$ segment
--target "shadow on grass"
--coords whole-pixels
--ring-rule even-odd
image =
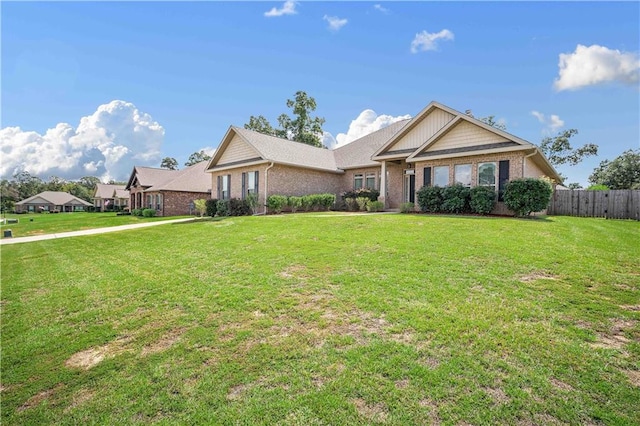
[[[170,225],[176,226],[189,225],[201,223],[218,222],[228,218],[229,217],[207,217],[199,218],[201,217],[196,217],[188,221],[171,223],[173,224]]]
[[[504,215],[472,215],[462,214],[458,215],[452,214],[424,213],[410,213],[418,216],[427,217],[434,217],[451,218],[458,219],[481,220],[506,219],[529,221],[538,222],[555,222],[551,217],[545,215],[537,216],[529,216],[519,217]]]

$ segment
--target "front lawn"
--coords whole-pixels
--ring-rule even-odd
[[[96,213],[74,212],[72,213],[63,213],[53,214],[49,213],[31,214],[7,214],[6,219],[18,219],[18,223],[5,224],[1,225],[1,230],[11,229],[13,237],[17,237],[38,235],[107,227],[180,218],[178,217],[160,217],[146,218],[129,215],[125,216],[117,216],[115,212],[105,213]],[[3,213],[2,218],[6,217]]]
[[[260,217],[245,217],[174,224],[132,231],[2,247],[2,385],[2,424],[283,424],[288,425],[363,424],[525,425],[552,424],[640,424],[640,226],[639,222],[563,217],[532,220],[416,215],[375,215],[347,216],[302,214]]]

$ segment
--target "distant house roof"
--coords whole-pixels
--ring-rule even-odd
[[[136,181],[143,187],[145,191],[171,191],[194,192],[209,192],[211,189],[211,176],[204,172],[209,160],[206,160],[181,170],[173,170],[136,166],[133,170],[125,189],[128,190],[134,185]]]
[[[114,198],[114,194],[117,198],[128,198],[129,196],[128,191],[125,190],[125,185],[102,184],[100,183],[96,185],[95,193],[93,198],[98,198],[105,199]]]
[[[17,202],[16,205],[37,204],[49,204],[57,206],[68,205],[75,205],[92,206],[92,204],[86,201],[72,195],[66,192],[50,191],[45,191],[21,201]]]

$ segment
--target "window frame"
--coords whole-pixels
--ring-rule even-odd
[[[255,194],[259,193],[258,192],[258,171],[251,171],[246,173],[246,195]],[[250,183],[251,178],[249,177],[253,177],[254,182],[253,183],[253,187]]]
[[[450,167],[449,165],[446,165],[442,166],[437,166],[433,167],[433,176],[432,185],[434,186],[445,187],[449,185],[450,179],[449,180]],[[437,174],[438,170],[444,170],[442,169],[446,169],[446,182],[444,185],[440,185],[440,184],[437,179]]]
[[[365,184],[364,178],[364,174],[362,173],[355,173],[354,176],[354,190],[358,190],[359,189],[364,188],[364,182]],[[360,182],[359,187],[357,183],[359,180]]]
[[[465,163],[463,164],[458,164],[454,165],[454,183],[457,184],[459,183],[466,187],[470,188],[472,184],[472,164],[470,163]],[[463,182],[458,180],[458,168],[462,168],[460,167],[468,167],[468,183]]]
[[[498,162],[481,162],[483,163],[478,163],[477,168],[477,186],[493,187],[494,191],[497,191],[498,188],[499,172]],[[480,177],[481,169],[486,165],[492,165],[494,169],[493,172],[493,184],[482,183]]]
[[[364,183],[364,188],[372,189],[373,190],[377,189],[377,173],[373,172],[367,172],[366,174],[365,172]],[[368,182],[371,178],[373,180],[371,187]]]
[[[221,186],[220,192],[221,198],[221,200],[229,200],[231,197],[230,189],[231,179],[231,175],[227,174],[226,175],[222,175],[220,180]]]

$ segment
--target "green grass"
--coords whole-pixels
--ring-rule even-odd
[[[319,424],[505,424],[595,424],[628,425],[640,423],[640,259],[640,226],[638,222],[562,217],[533,220],[415,215],[330,216],[304,215],[233,218],[163,226],[133,231],[2,247],[2,424]]]
[[[129,216],[117,216],[115,212],[107,213],[95,213],[76,212],[72,213],[66,213],[52,214],[48,213],[36,214],[6,214],[7,219],[14,218],[19,220],[19,223],[5,224],[1,225],[1,229],[11,229],[13,237],[17,237],[38,235],[107,227],[180,218],[178,217],[161,217],[145,218],[128,215]],[[2,218],[6,217],[3,213]]]

